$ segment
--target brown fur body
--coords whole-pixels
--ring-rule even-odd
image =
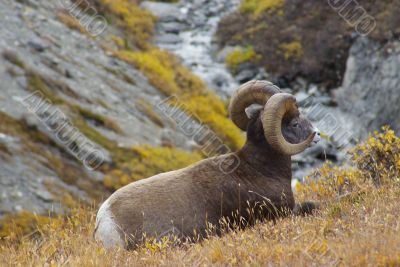
[[[294,96],[284,93],[267,81],[250,81],[239,88],[232,97],[229,108],[232,121],[241,129],[247,132],[247,141],[244,147],[237,152],[213,158],[206,159],[186,168],[154,176],[128,185],[118,190],[100,207],[97,218],[95,236],[109,247],[116,245],[130,248],[143,241],[143,236],[158,238],[170,234],[186,239],[196,240],[205,236],[209,230],[219,233],[234,226],[243,227],[254,224],[257,220],[272,219],[290,213],[294,210],[296,214],[304,214],[312,211],[313,206],[308,204],[296,206],[291,188],[291,156],[301,152],[312,144],[319,141],[319,133],[306,118],[301,117]],[[220,165],[229,164],[229,158],[239,159],[239,165],[228,173]]]
[[[278,212],[291,211],[294,207],[294,200],[291,188],[291,160],[290,156],[280,154],[274,151],[265,140],[262,134],[257,128],[262,127],[259,119],[249,126],[248,135],[248,140],[245,146],[235,154],[240,158],[240,167],[230,174],[224,174],[212,158],[206,159],[186,168],[157,175],[128,185],[120,189],[109,198],[110,210],[120,230],[121,237],[128,241],[128,247],[140,242],[144,233],[148,236],[160,236],[170,233],[174,233],[187,238],[196,238],[198,233],[201,238],[205,234],[207,227],[207,222],[217,226],[222,217],[228,218],[231,222],[241,216],[249,225],[253,223],[255,219],[274,218]],[[254,216],[250,216],[249,207],[254,209]],[[223,155],[219,157],[227,157],[230,155]]]

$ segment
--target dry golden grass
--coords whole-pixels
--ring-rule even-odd
[[[382,134],[377,133],[364,143],[351,152],[353,167],[349,169],[327,165],[314,174],[319,177],[318,181],[312,180],[299,188],[297,196],[298,200],[310,199],[322,201],[321,210],[313,216],[303,217],[290,216],[276,222],[258,223],[256,226],[243,231],[233,231],[220,237],[212,237],[200,243],[171,246],[167,240],[156,242],[149,242],[134,251],[114,250],[106,251],[92,239],[95,211],[90,209],[78,209],[67,218],[58,218],[40,227],[36,234],[21,238],[14,235],[5,238],[0,244],[0,266],[51,266],[55,265],[80,266],[152,266],[156,265],[173,266],[264,266],[268,265],[275,266],[400,266],[400,207],[398,203],[400,195],[400,181],[399,177],[400,163],[400,139],[391,131],[386,128]],[[380,172],[374,179],[370,178],[371,171]],[[373,158],[376,165],[364,165]],[[379,175],[379,187],[375,181]]]

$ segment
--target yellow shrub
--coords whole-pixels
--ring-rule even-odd
[[[177,63],[173,65],[176,73],[176,82],[182,93],[183,92],[188,94],[186,95],[191,95],[206,94],[206,92],[209,96],[213,95],[217,99],[218,97],[213,93],[209,90],[207,88],[205,84],[199,77],[192,73],[189,69],[175,61],[173,62]],[[220,101],[219,98],[218,101]]]
[[[171,55],[164,51],[157,49],[152,49],[148,51],[130,51],[126,50],[118,51],[115,54],[117,57],[130,63],[143,72],[148,78],[150,83],[157,88],[162,92],[167,95],[171,95],[177,93],[179,89],[175,81],[176,74],[173,68],[176,63],[174,62],[175,60]]]
[[[394,131],[389,129],[386,125],[381,133],[375,132],[364,142],[350,151],[352,158],[352,160],[359,170],[361,170],[366,178],[371,178],[377,186],[388,179],[400,179],[400,138],[395,135]]]
[[[253,48],[254,47],[249,46],[248,48],[242,49],[238,48],[233,51],[229,54],[227,55],[226,59],[226,63],[229,68],[233,71],[236,71],[238,66],[243,63],[252,61],[258,58],[258,56],[255,52]]]
[[[187,106],[190,112],[199,116],[201,122],[209,126],[214,131],[216,135],[220,137],[225,144],[229,147],[233,149],[237,149],[243,146],[244,142],[244,138],[242,133],[240,131],[232,122],[227,116],[227,111],[225,107],[222,103],[215,100],[212,97],[199,95],[199,96],[188,97],[186,101],[184,102]],[[216,112],[217,109],[220,112]]]
[[[300,41],[291,41],[293,42],[284,43],[280,45],[279,46],[280,49],[283,54],[283,55],[286,60],[293,59],[300,59],[302,58],[304,53],[302,45]]]
[[[119,48],[126,48],[127,45],[126,40],[118,36],[114,35],[113,34],[110,38],[115,44]]]
[[[298,184],[296,191],[301,195],[305,195],[309,198],[322,200],[329,199],[350,193],[357,190],[361,188],[360,182],[363,178],[362,173],[358,170],[354,168],[350,168],[348,169],[335,166],[328,162],[318,169],[315,173],[310,176],[306,178],[306,181],[304,185]]]
[[[132,32],[134,37],[138,38],[140,50],[119,50],[114,53],[115,56],[133,65],[138,69],[145,74],[151,84],[167,96],[177,95],[182,103],[186,103],[188,112],[199,117],[201,123],[207,123],[224,142],[233,149],[239,148],[244,142],[244,138],[240,132],[227,117],[227,108],[220,98],[212,92],[208,90],[204,82],[195,75],[188,69],[179,63],[178,59],[171,54],[165,51],[151,46],[147,41],[153,31],[155,18],[146,11],[141,10],[137,5],[137,1],[121,0],[99,0],[102,5],[113,14],[120,18],[123,27]],[[254,51],[250,48],[240,60],[246,60],[254,57]]]
[[[50,218],[52,217],[38,215],[27,211],[22,211],[18,213],[6,215],[0,222],[0,239],[17,240],[23,236],[29,234],[36,234],[45,229],[41,227],[51,225],[57,227],[60,223],[60,218]]]
[[[225,103],[214,93],[208,90],[203,81],[180,63],[176,57],[166,51],[154,47],[147,43],[148,39],[153,31],[155,18],[145,11],[139,9],[136,1],[120,0],[99,0],[102,5],[119,19],[119,23],[138,40],[140,50],[123,50],[115,51],[115,56],[133,65],[145,75],[151,84],[167,96],[175,95],[179,98],[179,102],[184,104],[188,115],[194,115],[199,118],[200,122],[206,124],[221,138],[224,143],[233,149],[243,146],[244,138],[241,132],[229,119]],[[151,156],[138,152],[144,152],[135,147],[136,157],[127,160],[128,153],[114,149],[113,144],[101,138],[97,141],[108,149],[113,149],[113,158],[118,160],[118,169],[113,170],[105,179],[104,183],[111,188],[118,188],[132,181],[151,176],[158,173],[186,166],[202,158],[199,154],[186,152],[171,148],[144,148]],[[143,112],[150,114],[153,121],[161,126],[162,122],[150,113],[149,105],[138,104]],[[156,153],[159,149],[164,153]],[[94,132],[87,130],[89,135]],[[92,137],[98,138],[97,134]]]
[[[208,90],[204,82],[179,63],[176,58],[167,52],[159,49],[155,48],[147,51],[118,51],[114,54],[121,59],[126,61],[132,64],[143,72],[148,78],[150,83],[157,88],[167,96],[176,95],[179,102],[184,104],[189,114],[194,114],[199,118],[201,123],[207,124],[232,149],[236,149],[242,146],[244,142],[244,138],[240,131],[232,122],[228,117],[227,108],[223,101],[214,93]]]
[[[375,132],[364,142],[349,151],[351,158],[351,168],[333,166],[331,163],[326,163],[313,174],[309,178],[307,176],[305,185],[300,185],[296,188],[300,195],[314,196],[317,199],[331,199],[334,197],[345,196],[349,194],[355,194],[356,196],[363,191],[365,187],[372,186],[376,186],[393,181],[400,182],[400,138],[396,136],[394,132],[387,127],[383,127],[383,133]]]
[[[133,150],[137,156],[133,158],[128,162],[124,164],[117,170],[113,170],[105,177],[104,182],[105,186],[113,189],[117,189],[134,181],[152,176],[156,174],[182,168],[187,166],[195,162],[199,161],[203,158],[201,154],[196,152],[188,152],[177,148],[161,147],[154,147],[145,145],[134,147]]]
[[[147,43],[148,39],[152,36],[156,19],[151,13],[138,7],[137,1],[127,0],[98,0],[100,3],[107,11],[115,16],[117,21],[124,29],[128,35],[131,35],[133,40],[138,47],[142,48],[147,47]]]
[[[256,18],[263,14],[264,12],[278,9],[283,6],[284,2],[283,0],[243,0],[240,7],[240,11],[244,13],[251,13]]]

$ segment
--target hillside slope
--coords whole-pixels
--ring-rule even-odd
[[[171,95],[179,95],[172,107],[184,102],[187,115],[196,115],[195,125],[206,125],[231,148],[235,149],[243,143],[243,136],[227,117],[226,104],[173,55],[159,49],[150,42],[157,18],[150,13],[139,8],[139,1],[130,0],[112,1],[101,0],[85,1],[39,1],[31,0],[19,1],[5,0],[0,2],[0,77],[1,81],[0,114],[0,218],[6,214],[27,211],[39,214],[62,213],[78,202],[90,203],[94,201],[99,202],[117,188],[132,181],[174,168],[182,167],[201,159],[205,156],[198,152],[199,147],[192,139],[177,128],[176,123],[154,106]],[[87,169],[76,156],[86,151],[85,142],[77,141],[66,145],[45,124],[53,110],[61,114],[59,123],[66,121],[88,140],[102,156],[103,164],[93,171]],[[107,20],[107,26],[104,32],[95,36],[78,20],[92,14],[94,10]],[[25,103],[26,99],[37,101],[45,100],[52,105],[31,112]],[[75,131],[63,130],[64,139],[76,137]],[[163,158],[175,158],[174,164],[168,164]]]
[[[339,86],[343,80],[349,49],[356,39],[361,36],[367,37],[377,42],[384,43],[388,41],[395,40],[400,36],[399,17],[400,5],[398,1],[384,0],[386,1],[372,2],[367,0],[351,1],[309,1],[305,2],[300,0],[243,0],[238,10],[225,18],[220,22],[217,34],[220,46],[240,46],[244,48],[251,49],[253,56],[248,58],[252,63],[265,69],[284,85],[290,84],[298,77],[302,77],[311,82],[320,84],[329,89]],[[372,21],[362,21],[367,15]]]

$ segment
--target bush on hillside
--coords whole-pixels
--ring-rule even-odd
[[[350,157],[350,166],[344,167],[333,166],[331,163],[327,163],[306,179],[306,184],[297,186],[298,191],[302,194],[319,199],[331,199],[335,197],[341,197],[353,193],[357,194],[363,191],[367,186],[381,186],[382,184],[395,183],[400,184],[400,138],[395,135],[394,131],[387,127],[383,127],[382,132],[375,132],[364,142],[358,145],[349,151]]]
[[[220,22],[217,35],[221,47],[228,45],[234,46],[238,45],[243,47],[252,46],[255,52],[262,57],[256,62],[268,72],[285,79],[289,82],[299,75],[308,78],[311,82],[322,83],[329,87],[334,87],[340,85],[345,69],[349,48],[357,35],[354,26],[350,26],[327,1],[275,0],[243,0],[239,10],[229,15]],[[383,42],[400,36],[400,2],[387,0],[376,2],[360,0],[359,5],[376,20],[376,27],[367,37]],[[287,52],[294,49],[295,53]]]
[[[230,148],[234,150],[240,148],[244,142],[244,138],[241,132],[232,122],[228,117],[226,104],[213,92],[208,89],[203,81],[180,63],[176,57],[166,51],[155,48],[144,51],[140,51],[122,50],[115,53],[117,57],[130,63],[143,72],[148,78],[150,83],[167,96],[177,95],[179,103],[174,104],[183,104],[186,110],[188,115],[193,115],[198,118],[200,123],[208,125]]]

